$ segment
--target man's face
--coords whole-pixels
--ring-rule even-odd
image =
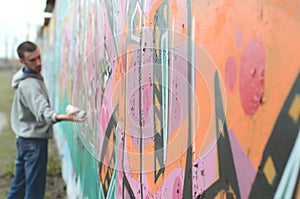
[[[42,65],[40,51],[38,47],[35,51],[31,52],[25,52],[24,54],[24,58],[21,58],[20,61],[23,65],[24,64],[27,70],[30,70],[35,72],[40,73],[42,69]]]

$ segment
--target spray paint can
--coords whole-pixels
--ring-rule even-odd
[[[87,113],[84,111],[80,109],[79,108],[69,104],[70,105],[67,105],[66,109],[66,113],[68,113],[80,110],[80,111],[75,114],[75,117],[79,118],[83,118],[82,119],[86,117]]]

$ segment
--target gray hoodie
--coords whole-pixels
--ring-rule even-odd
[[[49,97],[43,79],[42,75],[39,73],[25,73],[22,68],[13,76],[12,83],[12,87],[16,89],[11,112],[11,125],[13,130],[17,136],[27,138],[43,138],[47,139],[53,137],[52,125],[57,122],[55,118],[57,114],[50,106]]]

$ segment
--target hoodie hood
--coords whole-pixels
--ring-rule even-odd
[[[39,73],[25,71],[25,67],[23,67],[16,73],[15,73],[12,79],[12,87],[15,89],[17,89],[20,82],[25,79],[30,77],[39,79],[43,81],[43,78],[41,74]]]

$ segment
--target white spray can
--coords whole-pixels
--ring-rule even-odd
[[[75,117],[79,118],[83,118],[82,119],[86,117],[87,113],[84,111],[80,109],[79,108],[69,104],[70,105],[67,105],[66,109],[66,113],[68,113],[80,110],[79,112],[75,114]]]

